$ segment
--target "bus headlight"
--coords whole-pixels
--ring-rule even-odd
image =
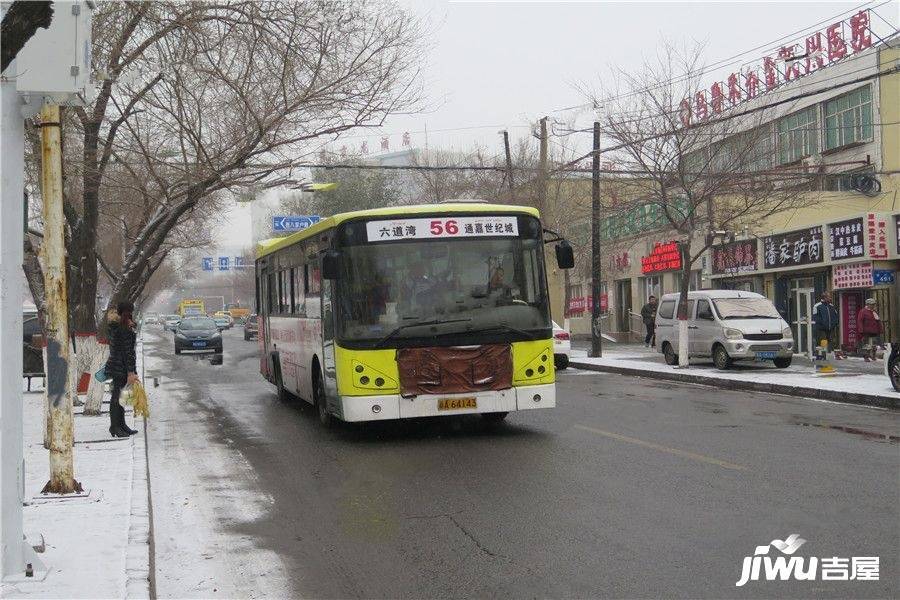
[[[787,327],[783,329],[782,333],[782,337],[785,339],[792,339],[793,337],[793,332],[791,328]]]

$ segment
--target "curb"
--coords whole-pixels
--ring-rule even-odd
[[[143,421],[143,430],[132,437],[132,473],[131,502],[125,568],[125,598],[147,600],[155,597],[153,574],[153,554],[152,509],[150,501],[147,421],[146,417]],[[141,381],[143,381],[143,340],[139,337],[140,350],[138,354]],[[132,412],[132,425],[134,425],[134,416]]]
[[[151,521],[149,499],[149,487],[146,442],[146,420],[143,433],[133,436],[134,442],[132,448],[133,457],[130,519],[126,557],[126,581],[125,598],[151,599],[150,547],[151,541]]]
[[[868,394],[827,390],[811,387],[709,377],[702,375],[673,371],[655,371],[636,368],[587,363],[571,360],[570,366],[578,369],[643,377],[652,379],[701,384],[729,390],[752,391],[765,392],[871,406],[893,410],[900,410],[900,398]]]

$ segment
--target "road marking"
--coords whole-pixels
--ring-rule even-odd
[[[678,456],[722,467],[727,469],[743,471],[748,469],[748,467],[706,456],[674,448],[667,447],[635,438],[602,430],[582,425],[575,425],[576,428],[621,441],[634,444]]]

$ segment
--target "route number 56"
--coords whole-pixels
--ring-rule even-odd
[[[445,234],[452,235],[456,235],[459,231],[458,222],[452,219],[447,221],[435,220],[431,221],[430,226],[430,231],[433,236],[440,236]]]

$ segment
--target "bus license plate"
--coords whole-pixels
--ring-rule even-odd
[[[198,348],[202,347],[206,347],[207,343],[204,341],[195,341],[192,343],[193,347],[198,347]]]
[[[772,351],[765,351],[761,352],[756,352],[756,359],[761,360],[770,360],[776,358],[776,352]]]
[[[477,408],[477,401],[475,397],[465,397],[461,398],[448,398],[438,399],[438,411],[450,410],[473,409]]]

